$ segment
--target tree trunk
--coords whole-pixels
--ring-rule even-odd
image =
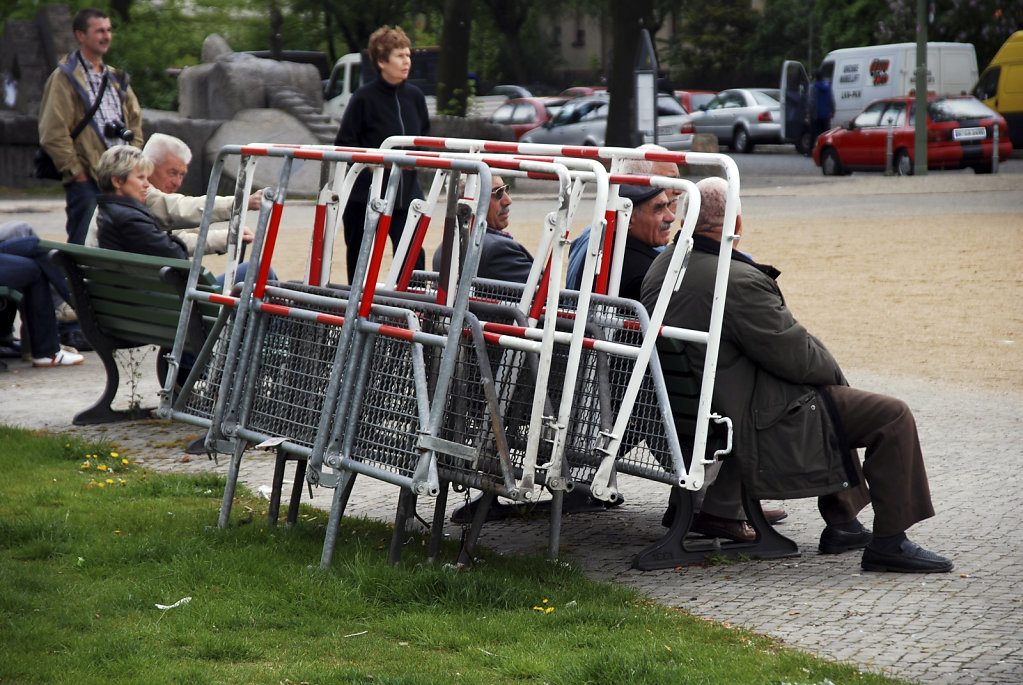
[[[444,0],[444,16],[441,40],[442,49],[438,60],[437,107],[438,113],[466,117],[468,96],[468,58],[472,9],[472,0]]]
[[[606,146],[634,147],[641,143],[635,125],[635,63],[641,28],[652,26],[653,0],[633,0],[627,3],[614,0],[609,0],[607,6],[612,23],[612,61],[609,85],[611,99],[606,134]]]

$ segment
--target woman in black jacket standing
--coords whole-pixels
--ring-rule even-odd
[[[363,85],[355,92],[345,109],[334,145],[354,147],[377,148],[387,137],[395,135],[424,136],[429,134],[429,117],[424,94],[419,88],[407,82],[411,65],[411,42],[400,27],[383,26],[371,35],[368,47],[369,56],[378,73],[378,78]],[[352,282],[362,239],[372,171],[367,169],[363,171],[356,183],[343,214],[344,231],[346,244],[348,280]],[[415,169],[403,169],[389,232],[394,250],[400,239],[411,201],[424,198]],[[421,253],[416,256],[416,268],[423,268],[425,262]]]

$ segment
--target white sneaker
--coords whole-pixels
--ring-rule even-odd
[[[84,356],[61,348],[52,358],[34,358],[32,361],[33,367],[50,367],[78,365],[84,363]]]

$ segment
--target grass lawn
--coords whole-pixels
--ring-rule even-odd
[[[482,552],[479,562],[466,570],[425,563],[426,537],[414,537],[396,568],[387,566],[390,527],[374,521],[345,519],[331,569],[318,569],[326,516],[306,507],[293,530],[265,525],[265,502],[242,492],[234,525],[228,531],[216,528],[223,478],[156,474],[135,465],[112,446],[88,444],[78,439],[0,427],[0,683],[349,683],[683,683],[872,683],[897,682],[788,649],[761,635],[722,626],[653,603],[625,588],[593,582],[568,564],[539,558],[507,558]]]

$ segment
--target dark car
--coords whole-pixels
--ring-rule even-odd
[[[891,149],[893,170],[900,175],[913,174],[915,159],[915,99],[913,95],[875,100],[844,127],[831,129],[820,136],[813,152],[813,159],[825,175],[841,175],[856,170],[885,170],[887,166],[888,132],[892,135]],[[932,169],[956,169],[970,167],[977,173],[992,172],[993,128],[996,120],[1000,128],[999,159],[1007,159],[1013,151],[1005,119],[972,96],[929,96],[927,107],[927,168]]]
[[[538,98],[528,97],[511,99],[500,105],[490,117],[490,122],[511,127],[515,135],[515,140],[520,139],[523,134],[537,127],[550,120],[551,116],[544,101]]]

